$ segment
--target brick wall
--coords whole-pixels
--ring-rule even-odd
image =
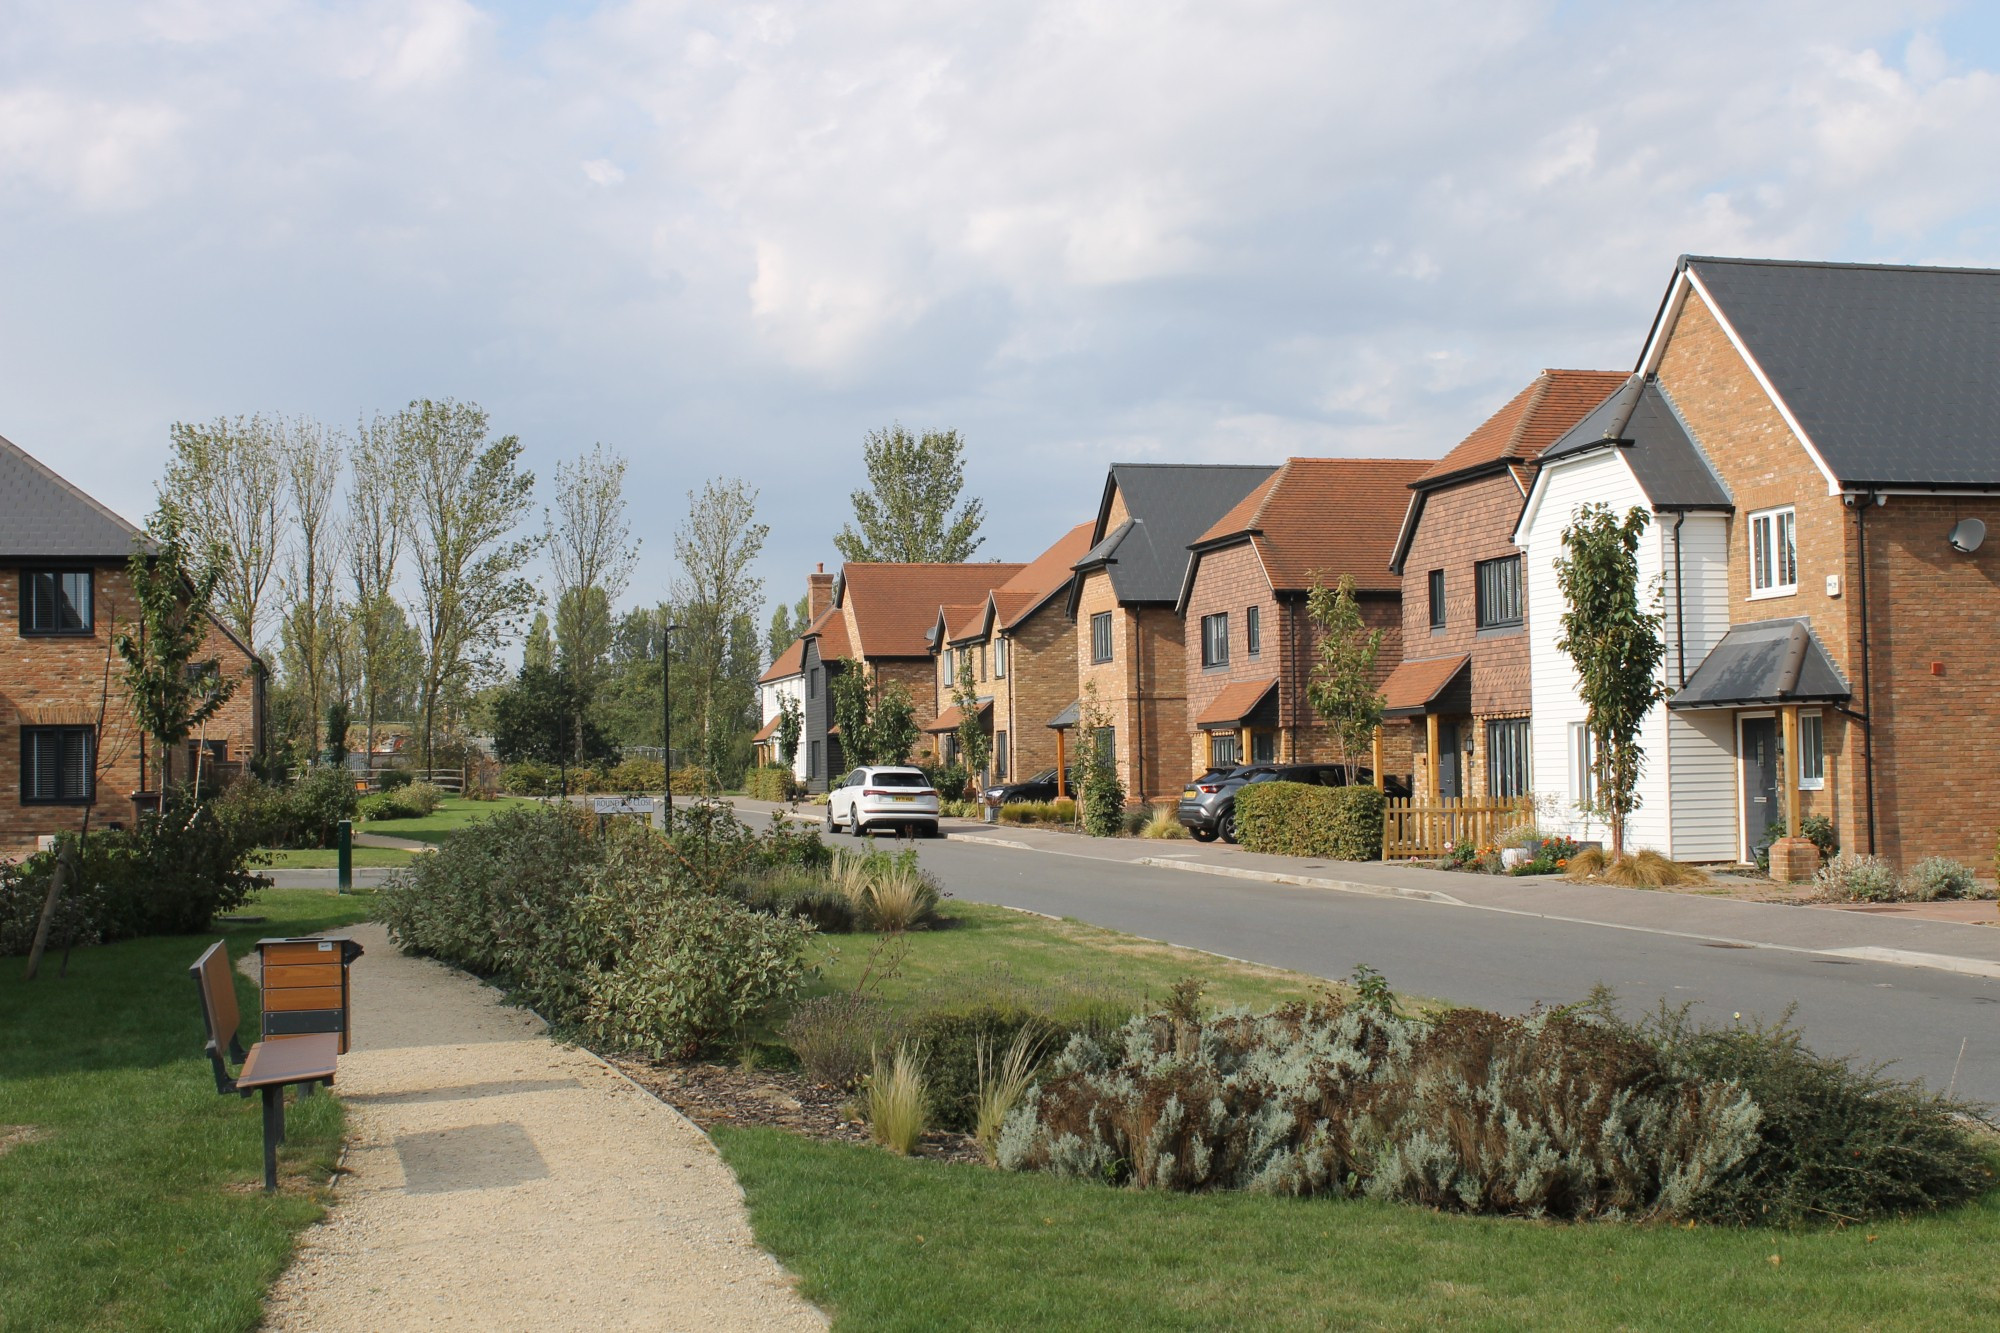
[[[1095,681],[1100,705],[1109,713],[1117,730],[1117,763],[1130,802],[1135,804],[1176,797],[1190,775],[1186,741],[1188,723],[1183,622],[1170,608],[1122,606],[1117,600],[1107,573],[1097,569],[1084,577],[1075,627],[1078,694]],[[1109,663],[1092,662],[1092,616],[1108,612],[1111,616],[1113,655]]]
[[[996,685],[996,729],[1006,728],[1010,737],[1010,780],[1021,780],[1056,764],[1056,734],[1046,724],[1077,697],[1076,627],[1067,617],[1062,597],[1057,596],[1015,626],[1007,636],[1010,640],[1008,676]]]
[[[141,744],[122,687],[123,662],[110,647],[113,636],[130,628],[137,609],[123,565],[103,565],[93,571],[93,632],[84,635],[30,636],[20,633],[21,573],[14,569],[0,571],[0,855],[32,851],[38,836],[80,828],[86,809],[80,805],[22,805],[22,726],[97,724],[109,666],[110,688],[103,729],[98,738],[95,798],[89,809],[93,825],[129,824],[134,814],[129,795],[140,789]],[[208,740],[226,742],[230,761],[246,761],[257,749],[257,687],[250,658],[219,628],[212,628],[204,647],[239,684],[234,695],[203,733]],[[157,746],[144,744],[147,786],[157,786],[160,777]],[[175,778],[189,776],[184,752],[174,760]]]

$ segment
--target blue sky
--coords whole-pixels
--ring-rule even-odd
[[[1442,453],[1544,366],[1627,367],[1680,252],[2000,265],[2000,7],[1936,3],[1446,4],[1237,3],[472,4],[459,0],[314,5],[258,0],[88,5],[0,2],[0,430],[135,518],[148,509],[171,421],[261,410],[343,421],[426,394],[481,401],[542,473],[597,440],[626,452],[644,557],[631,596],[651,599],[671,575],[671,534],[689,488],[716,474],[750,478],[773,531],[764,568],[772,593],[795,597],[844,517],[865,431],[890,422],[959,428],[971,441],[970,483],[991,510],[985,555],[1026,560],[1093,508],[1107,462]]]

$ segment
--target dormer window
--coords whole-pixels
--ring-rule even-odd
[[[1750,519],[1751,598],[1787,595],[1797,592],[1798,576],[1794,508],[1785,507],[1753,514]]]

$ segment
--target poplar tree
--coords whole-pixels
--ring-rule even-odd
[[[863,457],[870,489],[851,492],[854,518],[833,540],[844,560],[906,563],[967,561],[984,540],[977,534],[984,517],[983,503],[975,498],[958,505],[964,482],[965,444],[956,431],[928,431],[916,438],[898,423],[886,430],[871,432],[864,441]]]

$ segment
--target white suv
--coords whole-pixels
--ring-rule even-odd
[[[856,837],[875,828],[898,826],[930,836],[938,835],[939,795],[919,769],[907,767],[861,767],[847,774],[829,793],[824,828],[829,835],[841,824]]]

